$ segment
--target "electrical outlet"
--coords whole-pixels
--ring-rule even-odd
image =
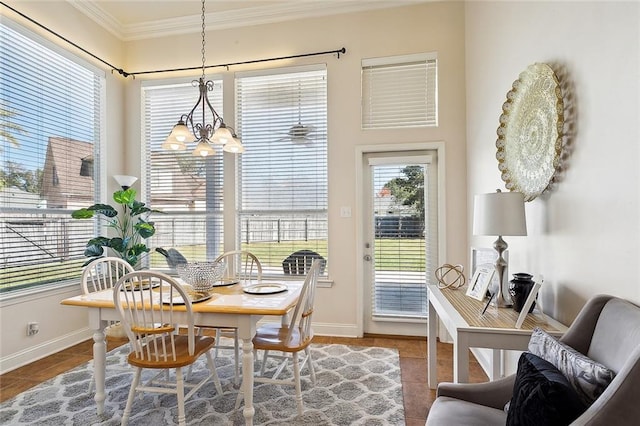
[[[36,335],[39,331],[39,323],[37,322],[29,322],[27,325],[27,336],[31,336]]]

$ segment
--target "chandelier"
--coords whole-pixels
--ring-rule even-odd
[[[205,81],[205,0],[202,0],[202,76],[191,83],[195,86],[197,84],[199,88],[199,99],[189,113],[182,115],[163,144],[161,148],[177,151],[186,149],[186,144],[195,142],[197,144],[192,154],[196,156],[206,157],[215,154],[214,146],[222,146],[223,151],[234,153],[241,153],[245,150],[233,128],[226,125],[222,117],[215,111],[208,98],[207,93],[215,88],[212,80]],[[201,122],[194,121],[194,114],[201,111]],[[205,121],[209,115],[210,122]]]

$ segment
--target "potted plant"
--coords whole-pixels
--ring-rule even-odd
[[[90,258],[85,265],[95,259],[103,256],[105,248],[109,248],[118,256],[128,262],[134,268],[140,260],[142,255],[150,251],[143,239],[149,238],[155,234],[155,228],[154,223],[147,220],[150,213],[155,212],[161,213],[160,211],[151,209],[142,202],[136,200],[136,191],[132,188],[124,188],[113,193],[113,198],[116,203],[122,206],[122,214],[115,208],[108,204],[97,204],[74,211],[71,216],[75,219],[87,219],[92,218],[96,215],[102,215],[107,218],[109,227],[115,230],[115,236],[111,238],[100,236],[91,239],[87,242],[84,255]]]

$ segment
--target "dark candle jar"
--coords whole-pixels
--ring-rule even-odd
[[[532,279],[532,275],[527,273],[517,273],[513,274],[513,278],[509,283],[509,291],[513,304],[513,309],[517,312],[521,312],[522,309],[533,287],[534,283]],[[533,310],[535,305],[535,301],[533,302],[529,310],[530,314]]]

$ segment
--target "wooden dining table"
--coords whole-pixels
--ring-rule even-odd
[[[192,304],[195,324],[202,326],[237,328],[242,350],[242,388],[244,395],[244,405],[243,414],[247,425],[252,425],[255,412],[253,405],[254,367],[254,357],[252,340],[255,335],[258,321],[265,316],[286,316],[290,309],[296,305],[304,281],[284,281],[277,284],[286,284],[287,290],[279,293],[271,294],[248,294],[243,290],[248,286],[255,283],[238,284],[215,287],[211,290],[213,296],[208,300]],[[106,345],[105,328],[110,322],[120,320],[114,305],[112,289],[64,299],[62,305],[88,308],[89,318],[89,326],[93,331],[93,346],[94,374],[96,391],[94,397],[99,415],[104,414],[105,387]],[[174,309],[176,322],[186,322],[186,314]]]

